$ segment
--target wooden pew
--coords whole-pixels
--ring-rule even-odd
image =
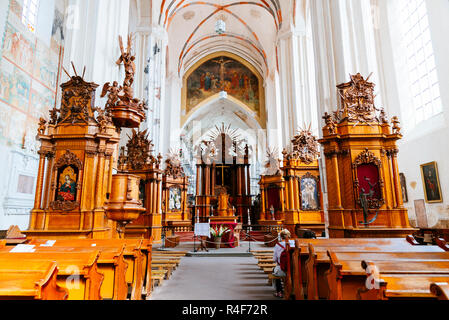
[[[328,246],[316,247],[309,243],[308,257],[304,264],[305,270],[306,291],[308,299],[327,299],[329,295],[329,288],[326,273],[330,267],[330,260],[328,254],[327,255]],[[441,249],[435,246],[414,246],[404,243],[400,243],[396,245],[380,245],[376,246],[373,239],[373,243],[368,245],[366,243],[360,246],[356,246],[351,243],[347,246],[336,247],[332,247],[332,252],[357,252],[361,253],[374,252],[386,252],[391,253],[398,252],[409,252],[413,253],[422,252],[427,254],[436,253],[443,253]]]
[[[12,259],[0,264],[0,300],[26,300],[30,299],[37,300],[66,300],[68,297],[68,290],[62,287],[57,284],[57,278],[58,268],[56,263],[52,261],[41,261],[23,260],[18,263]]]
[[[449,283],[447,282],[435,282],[430,284],[430,292],[431,290],[432,294],[436,296],[438,300],[449,300]]]
[[[449,251],[449,245],[446,241],[445,239],[441,238],[436,238],[436,244],[445,251]]]
[[[166,251],[162,250],[156,250],[152,252],[154,253],[152,254],[166,254],[175,255],[173,254],[185,256],[188,253],[185,251],[178,251],[164,250]]]
[[[12,270],[18,267],[27,260],[33,263],[55,261],[59,269],[57,275],[57,284],[62,287],[68,289],[68,300],[101,300],[101,295],[100,291],[104,276],[98,272],[97,262],[101,252],[95,252],[82,253],[78,252],[52,253],[36,253],[32,252],[22,253],[0,252],[0,265],[9,265]]]
[[[173,264],[157,263],[152,263],[151,268],[152,266],[152,270],[166,270],[167,272],[167,277],[170,277],[172,273],[174,268]]]
[[[359,296],[366,292],[366,283],[367,273],[365,269],[368,266],[375,267],[383,281],[380,281],[380,288],[377,294],[378,298],[384,296],[387,283],[385,279],[389,274],[398,275],[403,275],[402,279],[410,278],[411,275],[416,275],[411,282],[415,283],[419,283],[418,279],[432,275],[445,276],[445,279],[449,278],[449,260],[439,259],[432,259],[430,255],[421,258],[422,252],[416,253],[414,257],[412,253],[395,252],[391,253],[340,253],[329,250],[328,252],[331,262],[331,266],[327,274],[329,289],[329,299],[334,300],[355,300],[361,297]],[[379,260],[372,259],[367,262],[363,260],[364,256],[368,255],[372,258],[376,258],[376,254],[379,254]],[[426,284],[427,291],[430,291],[430,283],[435,282],[435,279]],[[391,279],[389,290],[394,290]],[[411,292],[417,292],[415,287]],[[352,254],[352,258],[347,256]],[[368,293],[372,296],[372,291]],[[404,280],[401,284],[404,285]]]
[[[35,253],[39,254],[40,253],[92,253],[100,251],[100,254],[97,263],[98,271],[105,276],[104,277],[100,291],[102,299],[126,300],[128,292],[128,287],[125,276],[128,265],[125,261],[123,256],[124,248],[124,244],[120,247],[88,247],[84,246],[80,247],[74,246],[75,247],[56,246],[52,247],[42,246],[37,243],[35,245]]]
[[[297,239],[296,250],[293,252],[297,257],[291,261],[296,266],[293,270],[297,275],[292,278],[296,299],[303,299],[306,293],[308,298],[317,299],[316,290],[308,287],[316,283],[317,282],[310,282],[314,279],[308,275],[306,263],[310,263],[309,248],[309,244],[312,244],[316,251],[322,251],[328,264],[324,269],[329,268],[329,261],[326,254],[327,248],[336,248],[339,250],[356,250],[355,248],[360,247],[360,250],[366,250],[377,251],[379,247],[388,247],[392,250],[402,251],[401,248],[417,250],[428,250],[443,251],[434,246],[433,249],[422,249],[423,246],[413,246],[404,238],[360,238],[356,239],[348,238],[335,238],[331,239]],[[298,281],[300,276],[302,279],[302,283]],[[324,283],[324,287],[328,286]],[[304,294],[300,294],[300,292],[304,292]],[[309,277],[312,280],[308,281]]]
[[[175,270],[178,264],[178,262],[169,260],[167,259],[161,260],[163,259],[153,259],[152,261],[152,265],[155,264],[161,264],[172,265],[173,270]]]
[[[367,273],[367,277],[370,277],[370,288],[366,287],[366,282],[364,287],[358,289],[358,293],[357,298],[363,300],[411,300],[415,299],[424,300],[447,300],[449,293],[449,287],[448,283],[449,275],[445,274],[439,274],[407,273],[395,274],[375,273],[372,268],[376,265],[371,260],[370,262],[362,261],[362,267]]]
[[[104,288],[102,285],[102,294],[103,298],[122,300],[126,299],[128,294],[128,283],[131,288],[131,300],[142,300],[142,290],[146,276],[150,269],[147,265],[149,260],[151,260],[151,247],[148,249],[143,239],[71,239],[69,240],[57,240],[51,247],[62,247],[83,248],[97,249],[101,251],[99,262],[100,272],[104,272],[106,277]],[[30,239],[29,244],[44,245],[48,240],[40,239]],[[116,290],[111,291],[111,282],[107,280],[115,278]],[[123,254],[117,255],[117,250],[121,250]],[[115,265],[111,269],[111,260]],[[148,293],[147,286],[144,290],[147,295]],[[112,296],[108,292],[113,292]],[[115,253],[114,257],[110,256]]]

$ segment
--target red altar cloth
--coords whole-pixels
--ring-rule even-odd
[[[235,242],[234,230],[237,225],[237,223],[225,222],[210,222],[210,227],[218,230],[219,229],[221,225],[226,228],[226,227],[230,229],[230,231],[226,232],[222,237],[221,244],[222,242],[222,247],[234,248],[235,246],[234,242]],[[211,246],[209,247],[213,247],[214,238],[212,237],[206,240],[212,242],[208,244]]]

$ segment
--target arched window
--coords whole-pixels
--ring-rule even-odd
[[[400,0],[399,8],[400,12],[401,38],[405,49],[406,61],[408,72],[408,84],[412,98],[413,105],[413,109],[415,113],[415,125],[437,114],[442,112],[442,106],[438,79],[434,53],[429,25],[426,0]]]
[[[37,21],[37,17],[39,5],[39,0],[24,0],[23,6],[22,17],[22,22],[27,26],[30,31],[34,33],[35,31]]]

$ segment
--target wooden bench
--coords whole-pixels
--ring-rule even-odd
[[[18,263],[14,260],[0,262],[0,300],[66,300],[68,297],[68,290],[62,287],[57,284],[57,278],[58,268],[56,263],[51,261],[41,261],[23,260]]]
[[[151,268],[152,266],[152,270],[166,270],[167,272],[167,277],[171,277],[171,275],[174,269],[174,265],[173,264],[159,263],[152,263]]]
[[[36,263],[52,261],[56,262],[59,270],[57,274],[57,284],[62,287],[68,289],[68,300],[101,300],[101,285],[104,278],[103,274],[98,272],[97,262],[100,255],[99,251],[95,252],[90,252],[82,253],[78,252],[50,253],[38,253],[30,252],[22,253],[0,252],[0,265],[9,265],[11,269],[17,268],[26,260]]]
[[[153,270],[152,273],[152,289],[154,290],[155,285],[156,287],[156,281],[158,286],[162,284],[165,279],[168,279],[168,270]]]
[[[327,275],[329,287],[329,299],[334,300],[356,300],[366,291],[367,267],[370,266],[370,272],[375,267],[383,281],[379,281],[380,288],[376,294],[377,297],[389,296],[386,292],[387,280],[383,279],[385,273],[385,279],[389,274],[398,275],[402,275],[403,280],[412,275],[416,275],[414,279],[418,283],[419,276],[425,277],[439,275],[449,278],[449,260],[434,259],[430,256],[420,257],[423,253],[419,251],[414,258],[413,254],[396,252],[391,254],[385,253],[379,257],[382,260],[376,260],[372,259],[368,261],[362,260],[364,255],[368,255],[372,258],[377,254],[356,253],[352,253],[352,257],[347,257],[349,253],[337,253],[330,250],[328,252],[331,262],[331,266]],[[433,280],[426,285],[427,294],[430,291],[430,284],[436,280]],[[390,285],[387,290],[394,290],[393,285]],[[368,290],[371,297],[375,290]],[[400,283],[399,281],[390,281],[390,283]],[[416,294],[416,289],[410,290]]]
[[[360,238],[356,239],[346,238],[335,238],[331,239],[295,239],[295,248],[290,253],[292,268],[290,275],[293,289],[296,299],[304,299],[306,296],[310,299],[318,298],[316,295],[316,290],[311,293],[309,286],[316,284],[317,282],[313,281],[313,277],[309,276],[307,271],[306,264],[310,258],[309,253],[309,244],[312,244],[315,250],[324,252],[325,257],[327,248],[336,248],[339,250],[355,250],[356,247],[362,247],[366,250],[378,250],[379,247],[387,247],[394,248],[398,251],[403,250],[400,248],[417,248],[413,250],[420,250],[421,246],[413,246],[404,238]],[[329,268],[329,260],[326,267],[320,272],[321,276],[325,270]],[[434,250],[442,251],[441,250],[434,248]],[[311,281],[307,281],[310,277]],[[318,285],[321,286],[318,280]]]
[[[140,300],[142,296],[142,290],[147,273],[150,269],[147,265],[149,260],[151,260],[151,242],[149,250],[144,239],[74,239],[72,240],[56,240],[52,246],[53,247],[94,248],[101,251],[99,265],[101,272],[110,273],[114,271],[113,279],[121,286],[114,293],[112,297],[106,292],[110,292],[110,282],[106,280],[105,286],[102,289],[102,296],[105,298],[119,299],[118,300],[126,299],[128,292],[128,283],[131,288],[131,300]],[[123,250],[123,258],[117,255],[114,259],[114,269],[107,265],[107,261],[108,255],[112,254],[118,250]],[[38,239],[30,239],[29,244],[45,244],[48,240]],[[123,268],[122,258],[127,266]],[[123,287],[124,281],[126,282],[126,288]],[[112,279],[108,275],[106,279]]]
[[[268,285],[271,286],[273,285],[273,280],[279,279],[285,281],[285,277],[283,277],[275,276],[274,274],[270,273],[268,276]]]
[[[152,261],[152,265],[155,264],[163,264],[172,265],[174,270],[175,270],[179,263],[176,261],[174,261],[166,259],[153,259]]]
[[[119,247],[85,246],[78,246],[79,244],[75,243],[74,246],[62,246],[60,242],[55,246],[45,246],[45,241],[38,240],[33,242],[35,245],[35,253],[69,253],[73,252],[80,253],[90,253],[99,251],[100,253],[97,263],[98,271],[104,275],[104,279],[101,286],[101,296],[103,299],[126,300],[128,292],[128,287],[125,276],[128,265],[125,261],[123,255],[124,249],[124,245]],[[69,245],[69,243],[65,243],[65,245]]]
[[[164,250],[156,250],[152,252],[154,253],[152,254],[169,254],[173,255],[173,254],[185,256],[188,253],[185,251],[180,251]]]
[[[329,288],[326,273],[330,267],[330,260],[327,251],[329,247],[325,245],[316,247],[309,243],[308,253],[308,257],[304,264],[305,272],[303,274],[306,285],[306,291],[308,299],[327,299],[329,295]],[[391,253],[398,252],[407,252],[414,253],[418,252],[429,253],[442,253],[441,249],[435,246],[413,246],[406,243],[400,243],[396,245],[378,245],[377,247],[374,239],[372,244],[365,243],[359,246],[356,246],[352,243],[346,246],[336,247],[331,247],[333,252],[338,252],[342,253],[347,252],[357,252],[361,253],[374,252],[386,252]]]
[[[436,296],[438,300],[449,300],[449,283],[447,282],[435,282],[430,284],[430,292],[431,290],[432,294]]]

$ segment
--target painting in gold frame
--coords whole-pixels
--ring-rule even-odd
[[[425,198],[427,203],[437,203],[443,201],[442,196],[439,178],[437,165],[436,161],[420,165]]]

